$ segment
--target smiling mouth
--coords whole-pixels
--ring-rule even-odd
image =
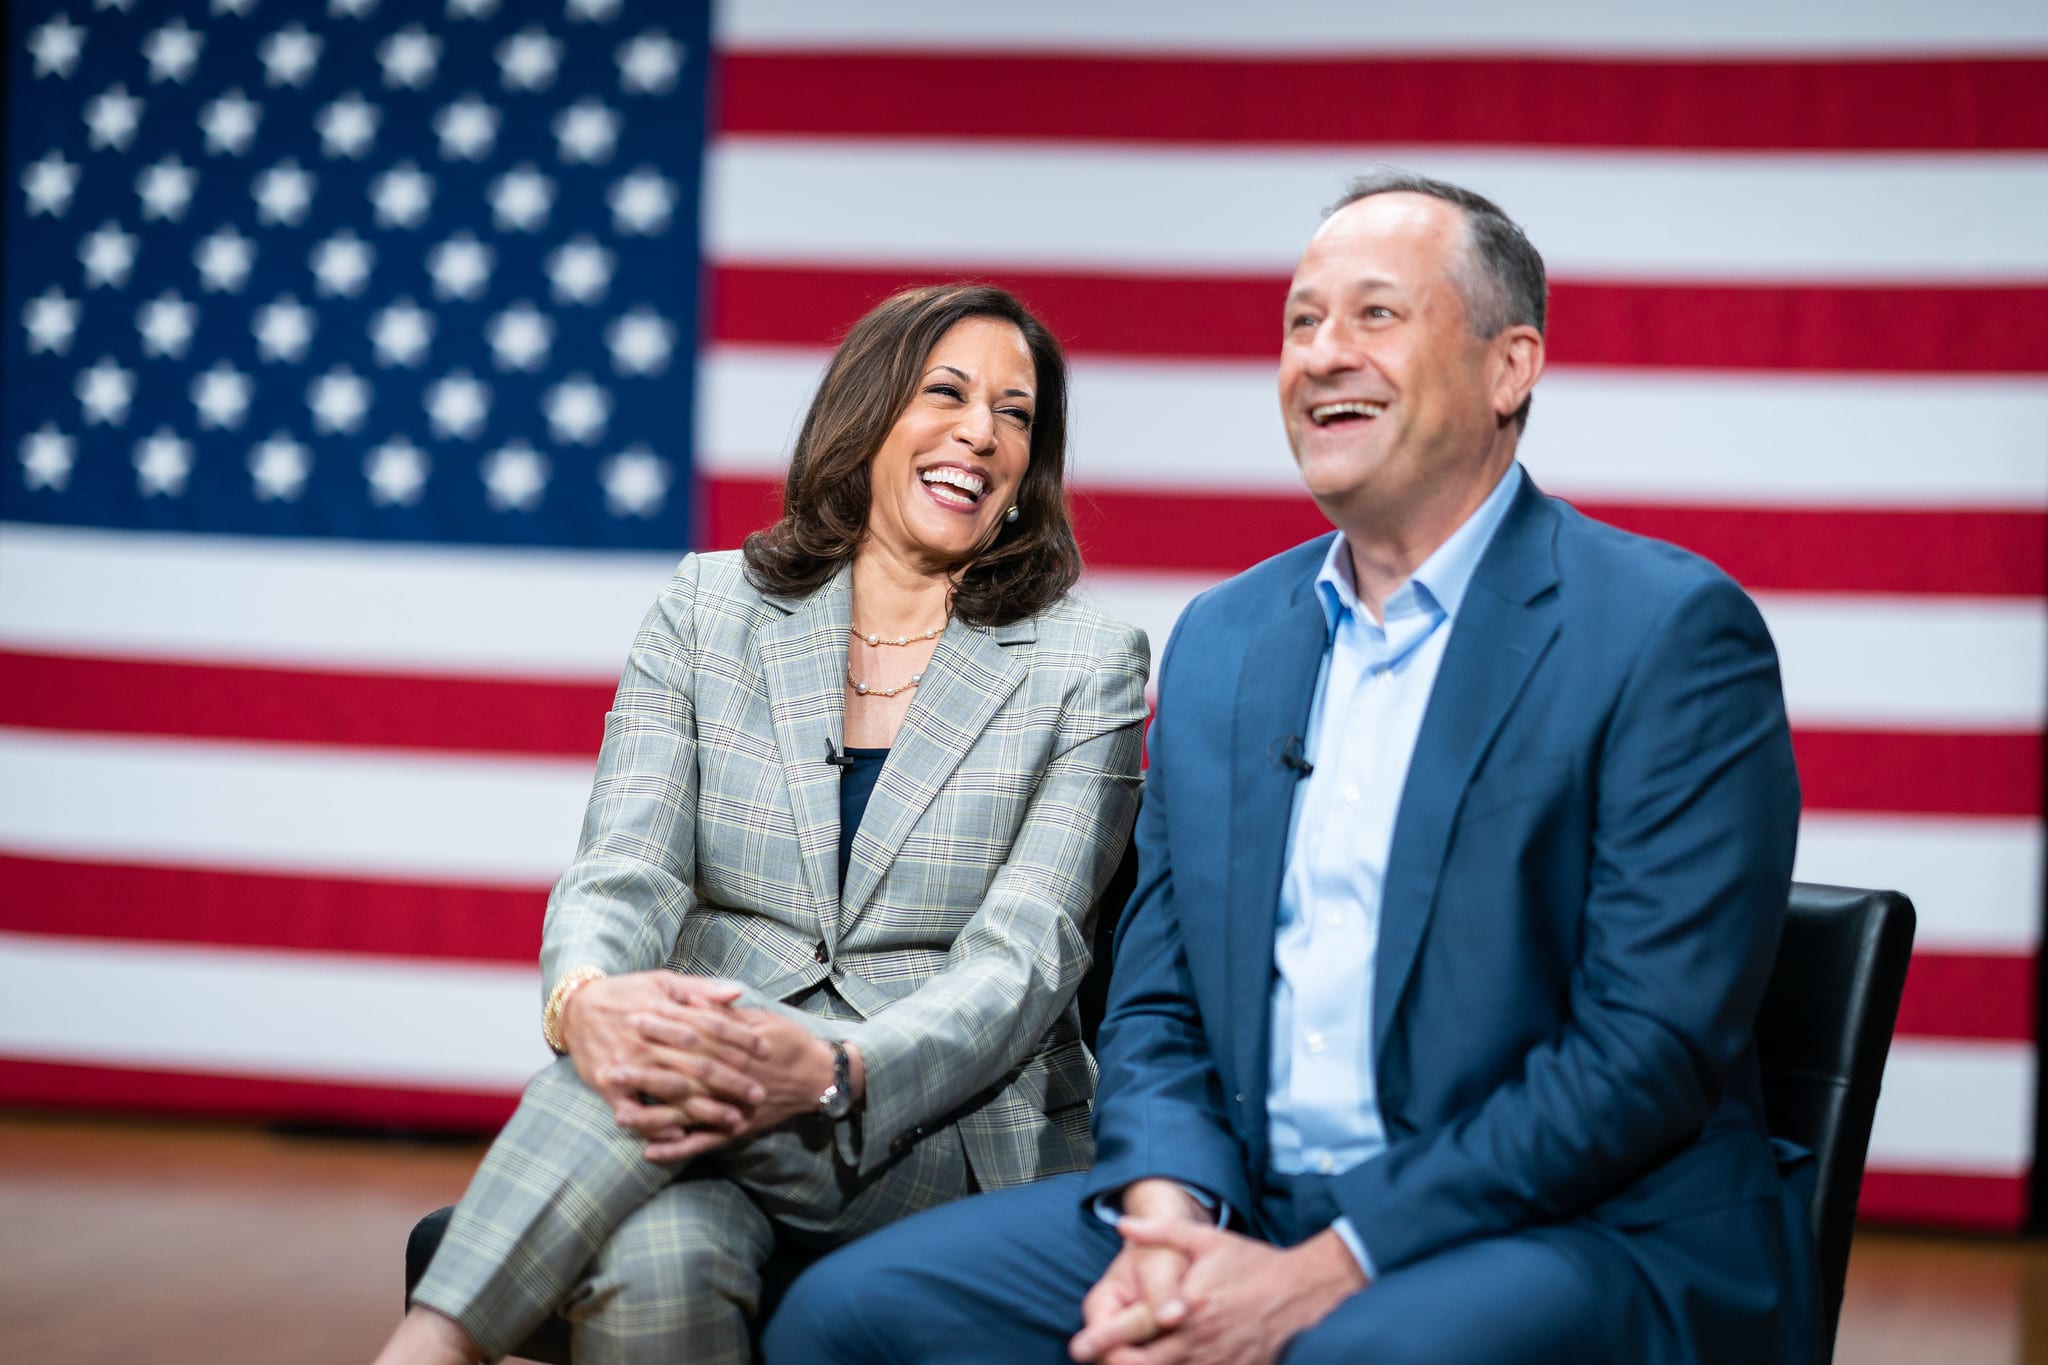
[[[1320,427],[1327,427],[1351,421],[1368,421],[1377,417],[1385,410],[1386,404],[1375,401],[1355,400],[1316,405],[1309,410],[1310,420]]]
[[[950,505],[973,507],[982,499],[987,490],[987,479],[968,471],[948,466],[942,466],[921,471],[918,476],[921,482],[937,496],[939,500]]]

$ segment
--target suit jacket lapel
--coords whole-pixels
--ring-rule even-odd
[[[1236,1073],[1263,1096],[1268,1070],[1275,925],[1298,774],[1279,762],[1280,749],[1290,738],[1304,743],[1329,629],[1314,589],[1313,572],[1299,583],[1282,611],[1245,641],[1237,661],[1230,770],[1227,776],[1229,890],[1226,903]]]
[[[844,673],[850,626],[850,575],[845,567],[824,587],[798,602],[769,598],[770,604],[790,614],[757,633],[756,643],[793,812],[806,881],[825,937],[837,944],[839,773],[824,761],[826,742],[839,746],[844,732]]]
[[[1478,566],[1459,610],[1416,743],[1397,816],[1383,890],[1373,1004],[1375,1054],[1385,1050],[1394,1011],[1412,969],[1435,897],[1450,832],[1468,785],[1534,667],[1555,636],[1559,622],[1554,540],[1559,515],[1530,480],[1526,479]]]
[[[929,805],[992,718],[1023,681],[1027,666],[1007,647],[1035,639],[1035,626],[1026,621],[989,630],[954,623],[941,635],[862,818],[838,906],[842,929],[866,906],[882,876]]]

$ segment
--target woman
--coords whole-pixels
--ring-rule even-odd
[[[803,425],[786,480],[783,520],[733,553],[688,556],[642,626],[613,707],[576,859],[551,896],[543,940],[544,1032],[562,1057],[532,1082],[459,1207],[410,1311],[380,1361],[476,1361],[503,1355],[555,1307],[573,1322],[578,1360],[744,1361],[762,1265],[779,1240],[821,1250],[930,1204],[1087,1165],[1093,1072],[1071,1000],[1089,962],[1087,912],[1120,858],[1134,813],[1148,651],[1144,635],[1068,598],[1080,566],[1064,495],[1065,371],[1058,343],[1011,295],[987,286],[945,286],[899,293],[857,323],[835,355]]]

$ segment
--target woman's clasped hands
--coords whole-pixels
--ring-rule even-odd
[[[646,1158],[664,1162],[693,1158],[743,1136],[768,1131],[798,1114],[815,1112],[818,1096],[832,1078],[831,1050],[798,1023],[773,1012],[735,1008],[741,989],[734,983],[657,969],[590,981],[572,994],[562,1012],[562,1035],[579,1076],[610,1106],[618,1125],[647,1140]]]

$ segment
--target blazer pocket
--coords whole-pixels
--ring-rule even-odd
[[[1461,822],[1471,821],[1513,806],[1553,797],[1570,790],[1574,781],[1572,759],[1561,754],[1530,759],[1516,760],[1497,769],[1491,767],[1468,790],[1459,815]]]

